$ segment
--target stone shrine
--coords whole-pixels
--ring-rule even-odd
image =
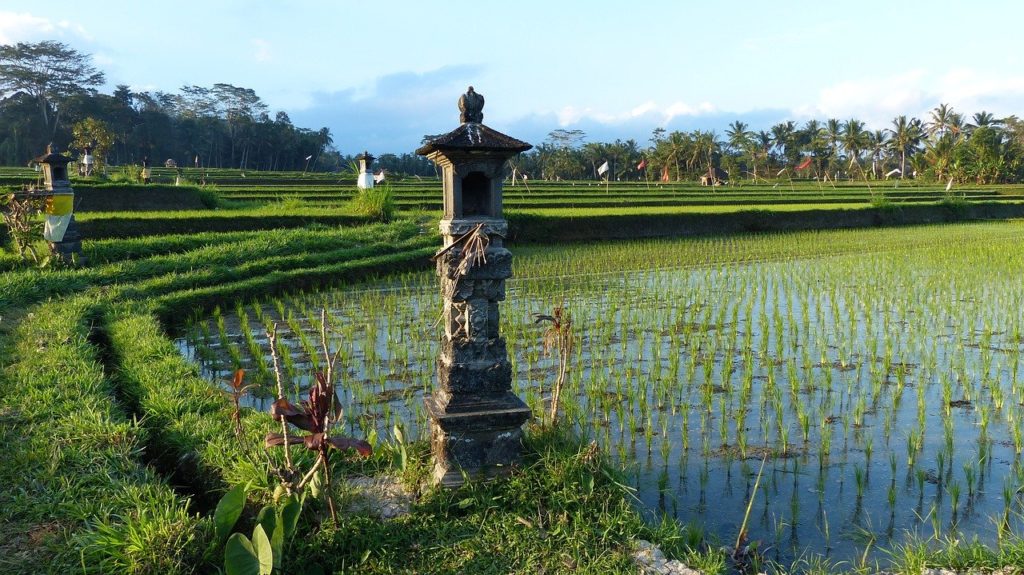
[[[359,173],[357,179],[357,188],[362,189],[373,189],[375,183],[371,169],[372,164],[375,159],[375,157],[365,151],[355,158],[358,163]]]
[[[511,368],[504,339],[499,332],[499,302],[505,298],[505,280],[511,277],[511,254],[503,245],[509,226],[502,216],[502,190],[507,160],[533,146],[482,125],[483,97],[470,88],[459,101],[462,124],[454,130],[432,140],[416,151],[442,168],[444,214],[439,226],[444,245],[435,257],[443,301],[443,337],[437,365],[437,388],[424,399],[430,420],[434,467],[433,480],[449,487],[463,484],[463,474],[472,477],[491,477],[508,472],[521,456],[522,425],[531,417],[529,407],[511,391]]]
[[[56,147],[51,144],[47,148],[47,153],[33,160],[42,167],[44,182],[42,194],[46,197],[45,210],[44,239],[48,241],[51,254],[66,264],[84,264],[81,237],[74,216],[74,191],[70,184],[67,165],[72,159],[59,153]]]

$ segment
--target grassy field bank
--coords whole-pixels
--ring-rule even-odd
[[[259,302],[276,295],[355,285],[398,272],[430,267],[428,256],[437,248],[436,215],[408,213],[389,224],[372,224],[343,207],[327,209],[292,193],[293,189],[341,185],[322,175],[307,179],[285,174],[272,199],[238,198],[232,207],[228,187],[251,192],[252,179],[225,175],[217,186],[194,192],[152,187],[144,193],[184,194],[177,199],[140,199],[147,211],[111,212],[122,200],[111,199],[101,210],[81,212],[87,267],[39,269],[21,264],[9,251],[0,256],[0,345],[4,358],[0,378],[0,435],[10,451],[0,471],[0,518],[6,538],[0,545],[0,573],[171,573],[214,572],[223,557],[212,519],[216,502],[230,484],[250,483],[248,511],[239,528],[249,533],[257,507],[271,499],[273,482],[260,441],[272,423],[267,415],[249,409],[243,413],[244,441],[233,436],[231,401],[202,378],[173,345],[167,332],[218,307],[231,311],[239,302]],[[301,535],[288,546],[289,564],[319,567],[328,572],[631,573],[630,544],[637,538],[653,539],[671,555],[713,573],[728,569],[724,555],[708,546],[699,529],[684,529],[673,523],[644,523],[606,456],[564,433],[531,428],[525,467],[510,480],[453,491],[429,491],[416,501],[411,514],[396,522],[383,522],[366,514],[345,515],[332,523],[321,504],[310,503],[300,522]],[[768,230],[785,209],[751,213],[740,205],[668,206],[575,209],[543,207],[539,201],[509,215],[520,243],[647,235],[712,234],[744,230]],[[397,474],[411,481],[423,473],[427,453],[424,444],[410,444],[405,465],[400,465],[401,444],[393,437],[380,433],[370,460],[338,461],[338,473]],[[910,548],[902,555],[924,564],[990,568],[1015,557],[1019,547],[983,548],[949,545]],[[866,198],[853,207],[836,201],[814,217],[823,227],[840,226],[849,219],[874,225],[918,221],[878,218],[912,208],[872,207]],[[987,206],[919,208],[937,221],[986,215]],[[427,205],[436,188],[408,189],[410,206]],[[767,246],[784,246],[789,234],[756,237]],[[555,274],[566,266],[537,258],[535,268]],[[551,185],[552,194],[570,194],[557,202],[573,202],[573,186]],[[909,574],[917,564],[906,559],[898,567]],[[873,245],[878,238],[867,233],[859,242]],[[521,248],[524,263],[538,249]],[[791,223],[806,223],[806,210]],[[386,311],[366,308],[367,316]]]

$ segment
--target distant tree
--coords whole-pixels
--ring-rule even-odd
[[[699,166],[702,174],[708,176],[716,185],[718,181],[717,173],[715,169],[720,159],[721,149],[721,143],[718,138],[717,134],[713,131],[704,131],[698,130],[693,133],[693,141],[692,164],[695,168]]]
[[[956,114],[951,106],[942,102],[940,105],[933,109],[930,115],[931,121],[925,124],[928,136],[939,138],[951,131],[956,122],[955,118]]]
[[[765,162],[766,170],[770,172],[770,152],[772,144],[772,135],[768,132],[760,129],[753,137],[757,152]],[[756,169],[755,171],[755,181],[756,179]]]
[[[862,175],[866,175],[860,165],[860,153],[869,145],[868,134],[864,128],[864,122],[855,119],[851,119],[843,124],[842,140],[842,144],[847,154],[849,161],[848,167],[855,165]]]
[[[753,132],[749,131],[746,123],[737,120],[730,124],[725,132],[727,138],[728,152],[730,152],[740,159],[748,158],[750,159],[754,177],[756,180],[756,152],[753,143]],[[732,178],[738,179],[739,173]]]
[[[558,129],[551,131],[548,135],[548,139],[555,147],[562,148],[575,148],[579,146],[586,137],[585,131],[578,129]]]
[[[884,153],[888,146],[888,140],[889,136],[887,130],[876,130],[867,132],[867,147],[872,162],[871,167],[872,179],[878,179],[878,169]]]
[[[952,174],[953,164],[956,152],[959,145],[959,140],[951,133],[948,132],[940,136],[931,138],[926,142],[924,154],[924,158],[931,171],[935,178],[941,181],[945,179]]]
[[[796,163],[796,153],[799,147],[795,145],[794,139],[796,131],[796,127],[794,121],[786,121],[772,126],[771,130],[774,146],[778,151],[781,165]]]
[[[89,55],[82,54],[60,42],[44,41],[37,43],[18,43],[14,45],[0,45],[0,95],[11,95],[22,91],[36,100],[43,123],[54,134],[59,124],[61,100],[71,95],[86,92],[104,82],[104,74],[91,65]]]
[[[669,173],[670,177],[674,174],[676,181],[680,181],[684,178],[685,168],[690,166],[686,163],[692,158],[693,140],[689,133],[679,131],[673,131],[655,145],[653,152],[656,167]]]
[[[837,168],[839,156],[840,143],[842,138],[843,128],[842,122],[835,118],[830,118],[825,122],[824,131],[824,136],[828,144],[828,165],[827,170],[831,172]]]
[[[84,154],[85,148],[90,148],[95,161],[95,170],[101,170],[106,161],[107,155],[114,143],[115,135],[104,122],[90,117],[75,123],[72,129],[73,140],[71,146]]]
[[[907,158],[908,154],[912,155],[917,148],[923,136],[923,127],[920,120],[916,118],[908,120],[905,115],[901,115],[892,120],[892,126],[889,130],[891,137],[889,141],[890,148],[900,155],[900,178],[904,179],[907,169]]]

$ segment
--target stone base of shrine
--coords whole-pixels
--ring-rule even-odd
[[[465,409],[465,403],[458,412],[449,412],[430,394],[424,400],[430,419],[432,449],[434,456],[433,482],[449,487],[461,486],[467,477],[473,479],[486,479],[508,474],[519,460],[522,449],[522,425],[530,418],[531,412],[524,402],[509,391],[501,396],[484,398],[475,404],[472,410]]]

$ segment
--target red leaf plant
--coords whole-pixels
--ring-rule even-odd
[[[328,488],[328,503],[332,518],[336,518],[333,499],[329,494],[331,479],[329,460],[329,450],[333,448],[342,451],[353,449],[364,458],[372,454],[371,445],[365,441],[339,435],[329,435],[330,427],[341,419],[342,412],[327,374],[318,371],[315,375],[316,382],[310,389],[308,399],[303,401],[297,406],[281,396],[271,405],[271,415],[277,421],[282,422],[283,433],[267,433],[264,444],[269,447],[301,445],[309,450],[317,452],[318,456],[313,466],[298,484],[299,489],[306,485],[322,466],[324,473],[324,482]],[[301,430],[309,432],[309,435],[292,436],[288,431],[285,422]]]

